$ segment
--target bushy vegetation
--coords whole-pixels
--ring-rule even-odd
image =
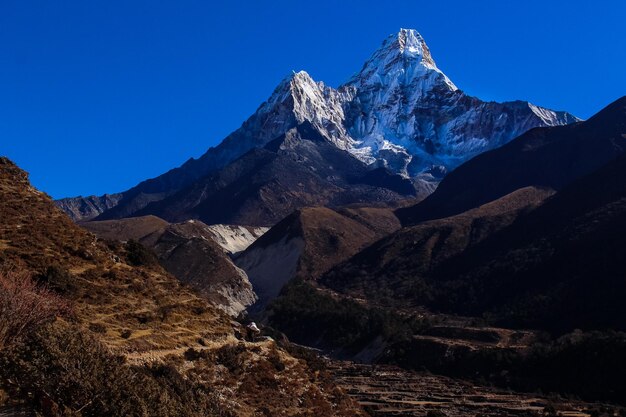
[[[155,254],[149,249],[144,246],[140,243],[134,240],[130,240],[125,243],[126,257],[129,263],[134,266],[150,266],[158,264],[158,260]]]
[[[118,416],[122,417],[141,416],[201,416],[220,415],[213,401],[213,395],[207,388],[189,381],[182,377],[174,367],[165,365],[137,368],[125,364],[122,357],[112,356],[104,346],[77,326],[61,322],[57,322],[36,332],[22,342],[0,351],[0,381],[4,390],[11,393],[13,397],[28,400],[47,416]]]
[[[593,332],[585,333],[578,331],[553,340],[538,342],[526,350],[504,349],[488,349],[474,350],[461,348],[438,351],[437,346],[428,344],[419,340],[408,340],[393,345],[381,359],[385,362],[397,364],[411,369],[422,369],[457,377],[477,378],[483,381],[520,390],[550,392],[575,395],[587,400],[613,401],[626,405],[626,386],[623,379],[626,374],[626,333],[616,332]]]
[[[38,285],[27,271],[14,269],[0,270],[0,349],[8,345],[17,343],[42,326],[54,320],[57,315],[66,313],[70,310],[67,302],[44,286]]]
[[[419,330],[424,324],[421,320],[411,317],[404,317],[390,311],[362,305],[350,299],[338,299],[315,288],[312,284],[299,280],[294,280],[283,289],[280,296],[269,306],[270,324],[287,335],[293,342],[330,349],[341,347],[356,351],[380,336],[385,339],[394,339],[410,335]]]

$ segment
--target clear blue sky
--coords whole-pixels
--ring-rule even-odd
[[[167,1],[3,0],[0,4],[0,153],[8,156],[30,172],[34,185],[56,197],[121,191],[181,164],[190,157],[197,157],[237,127],[267,98],[278,82],[292,70],[307,70],[314,78],[336,87],[356,72],[387,35],[403,27],[416,29],[423,34],[440,68],[464,91],[487,100],[524,99],[585,118],[626,92],[626,1],[565,1],[418,1],[329,1]]]

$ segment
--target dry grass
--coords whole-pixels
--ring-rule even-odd
[[[186,373],[185,384],[200,392],[216,389],[220,390],[219,402],[225,416],[235,408],[240,416],[269,415],[293,416],[318,415],[359,416],[360,412],[351,400],[337,392],[329,382],[321,380],[302,363],[280,350],[275,354],[268,344],[244,344],[242,366],[228,370],[209,361],[200,362],[185,360],[185,352],[191,348],[206,351],[211,355],[236,344],[233,327],[238,325],[156,264],[134,266],[129,263],[127,246],[119,243],[105,243],[76,225],[52,203],[49,197],[32,188],[26,174],[5,158],[0,159],[0,264],[30,271],[74,305],[73,326],[103,344],[109,352],[122,355],[133,365],[173,363],[177,371]],[[289,371],[276,377],[278,386],[265,386],[277,354],[289,367]],[[207,371],[211,378],[201,378]],[[308,410],[324,410],[316,414]]]

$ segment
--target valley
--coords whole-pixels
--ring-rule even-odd
[[[194,158],[148,179],[120,192],[54,199],[31,184],[30,174],[8,157],[0,156],[0,416],[92,417],[625,417],[626,409],[626,95],[607,104],[587,120],[525,101],[484,101],[463,91],[439,68],[422,34],[404,28],[387,36],[356,73],[335,87],[316,80],[306,71],[292,71],[238,128]],[[224,108],[239,102],[219,97]],[[141,169],[143,154],[131,155]],[[175,136],[169,146],[184,138]]]

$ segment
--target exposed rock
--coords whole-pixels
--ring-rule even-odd
[[[206,230],[213,235],[213,240],[223,248],[230,256],[235,255],[245,250],[269,229],[266,227],[250,227],[231,225],[217,224],[213,225],[207,226]]]
[[[100,196],[96,196],[65,198],[55,201],[55,204],[64,211],[75,221],[87,221],[96,217],[105,211],[116,206],[119,202],[123,195],[120,193],[111,195],[107,194]]]

